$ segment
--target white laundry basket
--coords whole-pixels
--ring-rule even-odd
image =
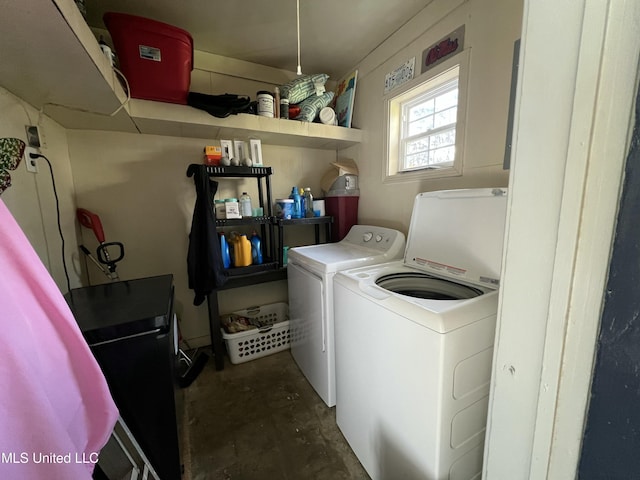
[[[232,313],[236,315],[259,320],[263,327],[242,332],[234,333],[227,333],[222,329],[222,335],[225,341],[228,354],[232,365],[246,362],[285,350],[290,348],[290,337],[288,307],[287,303],[275,303],[269,305],[254,307]]]

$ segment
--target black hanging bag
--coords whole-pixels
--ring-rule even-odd
[[[250,113],[251,107],[251,97],[233,94],[211,95],[193,92],[189,92],[187,100],[187,104],[195,108],[201,109],[218,118],[225,118],[232,114],[245,113]]]

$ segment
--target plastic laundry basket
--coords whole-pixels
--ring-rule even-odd
[[[222,330],[222,336],[225,341],[229,357],[232,364],[239,364],[285,350],[290,348],[290,337],[288,307],[287,303],[277,303],[234,312],[233,314],[256,319],[266,326],[261,328],[230,334]]]

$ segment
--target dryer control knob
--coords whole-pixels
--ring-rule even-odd
[[[371,232],[367,232],[363,234],[363,240],[364,242],[368,242],[372,239],[373,235],[373,233]]]
[[[378,243],[382,241],[383,237],[381,234],[377,234],[375,239]]]

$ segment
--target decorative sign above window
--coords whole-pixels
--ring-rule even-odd
[[[414,78],[415,60],[417,58],[413,57],[395,70],[385,75],[385,79],[384,94],[386,94],[402,84]]]
[[[422,56],[422,62],[421,73],[423,73],[437,65],[447,58],[456,54],[463,50],[464,46],[464,40],[465,26],[463,25],[423,51]]]

